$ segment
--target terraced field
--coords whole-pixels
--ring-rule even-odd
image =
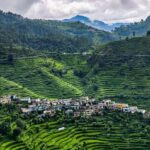
[[[21,149],[26,150],[55,150],[55,149],[60,150],[76,150],[80,149],[95,150],[106,150],[110,149],[121,150],[149,150],[150,146],[150,137],[149,130],[145,121],[139,117],[139,118],[135,116],[130,116],[123,114],[118,115],[118,118],[114,113],[110,114],[110,113],[104,116],[94,117],[91,119],[86,119],[76,120],[76,123],[67,123],[63,122],[63,123],[56,121],[51,121],[37,125],[28,126],[27,130],[23,132],[21,136],[19,137],[18,141],[12,141],[6,140],[2,138],[0,148],[3,150],[17,150]],[[59,131],[58,129],[63,126],[66,130]]]
[[[102,68],[96,68],[97,64],[90,67],[87,61],[89,57],[77,56],[73,56],[68,56],[51,57],[41,58],[36,58],[24,60],[17,60],[13,65],[0,64],[0,82],[1,80],[0,89],[0,95],[12,94],[16,94],[21,96],[25,96],[47,98],[52,99],[65,98],[76,97],[84,95],[92,96],[98,99],[109,98],[129,103],[131,105],[137,105],[141,108],[150,109],[150,77],[150,66],[148,65],[142,67],[138,65],[133,66],[131,70],[129,66],[124,64],[124,66],[116,67],[117,66]],[[75,75],[74,72],[76,70],[81,70],[86,74],[81,78]],[[143,61],[139,57],[136,62]],[[93,73],[95,68],[98,70],[97,73]],[[97,90],[94,90],[94,85],[97,85]],[[59,74],[60,70],[63,73]],[[111,59],[109,63],[113,61]],[[147,61],[147,59],[144,60]]]
[[[0,74],[1,78],[0,79],[3,84],[1,85],[0,86],[0,95],[11,94],[16,94],[21,96],[42,97],[43,97],[51,99],[72,97],[81,96],[83,93],[83,89],[81,85],[80,80],[79,78],[73,75],[73,69],[67,69],[68,66],[65,63],[49,57],[50,58],[37,58],[24,60],[17,60],[13,65],[1,64],[0,65]],[[7,82],[7,87],[3,85]],[[63,72],[64,70],[64,73],[60,73]]]

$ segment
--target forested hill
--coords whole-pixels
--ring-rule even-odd
[[[60,52],[58,51],[77,52],[91,50],[92,50],[95,45],[104,43],[115,40],[115,37],[110,33],[103,31],[98,30],[78,22],[70,23],[64,23],[59,21],[43,20],[35,20],[24,18],[22,16],[11,13],[5,13],[2,11],[0,11],[0,39],[1,43],[3,43],[12,44],[10,43],[21,45],[35,49],[40,50],[48,50],[55,51]]]
[[[115,29],[113,33],[114,33],[120,36],[121,37],[125,37],[129,36],[129,37],[133,36],[133,33],[135,33],[134,37],[135,36],[142,36],[146,35],[147,31],[149,31],[150,29],[150,15],[146,20],[142,20],[139,22],[133,23],[126,26],[122,26],[118,28]]]
[[[149,62],[150,54],[150,38],[149,36],[145,37],[147,36],[143,37],[141,37],[129,39],[118,41],[120,42],[112,42],[103,46],[100,46],[95,53],[91,59],[91,60],[93,64],[97,64],[101,67],[112,66],[121,66],[123,65],[129,67],[133,67],[137,66],[140,67],[148,65],[150,65],[150,60]]]
[[[13,61],[3,61],[0,65],[0,95],[15,94],[22,96],[38,97],[51,98],[66,98],[87,95],[101,99],[109,98],[130,103],[128,104],[137,105],[141,107],[149,109],[150,103],[150,59],[150,37],[139,37],[141,38],[136,38],[114,42],[101,46],[97,50],[93,55],[84,55],[86,56],[72,54],[68,55],[53,55],[55,56],[48,55],[40,57],[27,58],[24,54],[29,55],[35,55],[35,51],[31,49],[30,50],[25,48],[13,47],[13,52],[17,53],[17,57],[21,57],[21,59],[16,59]],[[6,57],[5,51],[10,51],[5,48],[0,55],[4,55],[2,59]]]
[[[130,103],[136,104],[140,104],[145,107],[145,103],[149,109],[150,103],[150,77],[150,37],[141,37],[139,38],[133,38],[128,40],[124,40],[116,42],[113,42],[99,48],[95,54],[89,59],[89,64],[91,64],[91,68],[92,68],[91,72],[88,74],[89,78],[88,80],[92,81],[94,83],[99,87],[97,92],[95,93],[97,94],[101,97],[103,96],[109,98],[121,99],[122,101],[126,101],[126,100]]]

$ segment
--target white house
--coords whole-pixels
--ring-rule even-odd
[[[62,131],[65,130],[65,127],[62,127],[58,129],[58,131]]]
[[[27,114],[31,113],[31,109],[27,108],[21,108],[22,113]]]
[[[132,114],[137,112],[138,111],[138,107],[137,106],[128,107],[130,108],[130,111]]]
[[[5,96],[0,98],[0,103],[4,104],[8,104],[11,103],[11,99],[10,96]]]
[[[20,101],[23,102],[31,103],[31,98],[29,97],[25,98],[21,98]]]

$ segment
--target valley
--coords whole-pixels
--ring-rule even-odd
[[[0,11],[0,101],[0,132],[0,150],[139,150],[149,150],[150,146],[150,118],[149,114],[150,108],[150,47],[149,24],[149,16],[145,21],[116,28],[111,32],[99,30],[82,22],[35,19],[25,18],[16,14]],[[9,103],[9,97],[13,95],[17,95],[15,101]],[[62,111],[62,104],[64,108],[64,102],[70,105]],[[28,99],[32,100],[31,105],[26,103]],[[75,103],[79,103],[79,107],[74,107]],[[81,107],[77,112],[74,109]],[[111,100],[107,105],[106,100]],[[73,112],[70,110],[73,105]],[[82,112],[79,116],[80,109]],[[132,113],[133,112],[136,108],[136,112]]]

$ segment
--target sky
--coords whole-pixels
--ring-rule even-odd
[[[83,15],[89,17],[93,20],[95,19],[104,21],[109,23],[120,22],[131,22],[140,21],[141,19],[145,19],[146,17],[150,15],[150,0],[0,0],[0,9],[7,12],[10,11],[19,14],[23,15],[24,17],[33,18],[60,20],[65,18],[69,18],[76,15]]]

